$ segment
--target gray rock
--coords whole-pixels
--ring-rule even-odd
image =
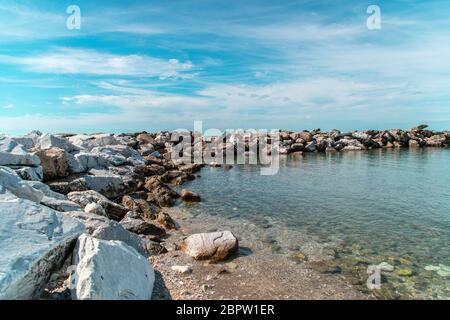
[[[42,181],[44,177],[43,167],[39,166],[37,167],[11,167],[23,180],[32,181]]]
[[[87,235],[83,235],[79,237],[74,253],[73,262],[76,267],[77,280],[75,287],[72,291],[72,298],[79,300],[151,300],[155,278],[154,270],[146,258],[124,243],[119,241],[105,241],[97,239]]]
[[[81,207],[77,204],[73,202],[68,200],[64,200],[45,196],[44,196],[40,203],[42,204],[57,211],[64,212],[76,211],[81,210]]]
[[[101,194],[93,190],[85,191],[72,192],[68,194],[68,199],[78,204],[84,209],[88,204],[93,203],[97,203],[103,207],[108,217],[112,219],[120,221],[126,215],[129,210],[123,206],[119,204],[113,202]]]
[[[12,169],[5,167],[0,167],[0,194],[8,191],[20,198],[22,198],[38,203],[41,201],[44,195],[41,191],[35,189],[28,184],[27,181],[22,180]]]
[[[86,228],[88,234],[96,238],[104,240],[115,240],[122,241],[132,247],[145,256],[150,256],[161,252],[161,246],[151,241],[140,237],[126,230],[120,223],[98,215],[81,212],[70,212],[65,214],[82,222]]]
[[[83,225],[75,220],[64,216],[60,213],[39,204],[24,199],[20,199],[6,191],[0,195],[0,226],[0,253],[0,299],[35,299],[39,298],[53,270],[61,265],[68,253],[74,240],[84,231]]]
[[[136,234],[141,235],[160,236],[164,236],[166,233],[164,229],[157,226],[153,224],[137,218],[127,214],[127,215],[120,223],[125,229]]]
[[[8,137],[0,136],[0,166],[32,166],[36,167],[40,165],[40,159],[36,156],[28,152],[24,147]]]

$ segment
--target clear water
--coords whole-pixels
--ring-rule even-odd
[[[450,266],[450,149],[428,149],[413,150],[382,150],[326,154],[307,154],[302,157],[288,157],[282,158],[279,174],[272,176],[261,176],[258,166],[236,166],[230,170],[218,168],[205,168],[200,172],[201,177],[187,186],[201,195],[204,202],[188,207],[194,215],[207,217],[216,216],[238,224],[248,220],[260,225],[262,232],[252,237],[266,237],[268,232],[282,254],[291,254],[298,249],[298,244],[305,241],[305,236],[323,243],[340,241],[344,245],[337,249],[337,262],[342,269],[342,274],[363,291],[367,265],[387,262],[395,266],[396,272],[383,273],[383,289],[375,293],[383,298],[450,298],[450,277],[424,268],[430,265]],[[409,277],[398,276],[396,271],[402,268],[409,268],[414,274]]]

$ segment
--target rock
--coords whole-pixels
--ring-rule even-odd
[[[310,152],[314,152],[316,151],[316,147],[317,145],[316,141],[312,141],[310,142],[305,146],[304,151]]]
[[[37,139],[36,147],[37,145],[38,149],[51,149],[56,148],[64,150],[70,153],[71,152],[77,151],[80,149],[74,145],[69,141],[63,138],[57,137],[53,135],[49,134],[45,134],[41,136]]]
[[[145,145],[149,144],[153,145],[157,143],[153,137],[149,134],[139,134],[136,138],[140,145]]]
[[[187,274],[192,273],[192,269],[188,266],[173,266],[170,268],[174,271],[179,272],[177,273]]]
[[[70,160],[71,165],[70,167],[74,172],[78,171],[83,172],[89,171],[91,169],[98,169],[107,168],[111,163],[101,155],[92,153],[85,152],[81,152],[74,155],[74,160]]]
[[[66,152],[66,157],[68,165],[68,170],[70,174],[74,174],[87,172],[88,171],[88,167],[83,164],[81,159],[83,159],[82,157],[80,158],[76,158],[73,154],[69,153]]]
[[[97,135],[77,135],[67,138],[70,142],[81,149],[89,151],[96,147],[111,145],[116,145],[120,142],[113,136],[109,134],[99,134]]]
[[[126,190],[125,185],[121,177],[116,175],[107,175],[97,176],[87,175],[71,182],[71,185],[75,187],[72,189],[76,191],[77,185],[82,186],[82,190],[92,190],[96,191],[100,193],[108,198],[116,198],[124,194]]]
[[[68,171],[69,165],[66,157],[66,153],[63,149],[55,148],[50,148],[52,149],[38,150],[35,154],[40,158],[44,173],[44,181],[49,181],[54,180],[68,176],[69,172]]]
[[[103,216],[108,216],[104,208],[100,204],[96,203],[88,203],[84,208],[84,212],[98,215]]]
[[[186,202],[200,202],[201,200],[199,195],[187,189],[182,189],[181,194],[181,199]]]
[[[44,196],[51,198],[62,200],[68,200],[67,196],[64,195],[53,191],[50,188],[47,184],[37,181],[27,181],[26,183],[33,188],[42,192]]]
[[[162,211],[157,214],[156,221],[165,228],[169,230],[177,230],[179,229],[179,225],[172,219],[168,213]]]
[[[180,196],[169,187],[161,181],[161,177],[153,176],[155,177],[146,178],[144,188],[151,192],[148,195],[147,201],[150,202],[155,203],[160,206],[164,207],[165,206],[170,206],[174,204],[174,199]]]
[[[77,204],[71,201],[67,200],[63,200],[45,196],[44,196],[40,203],[42,204],[57,211],[64,212],[76,211],[81,210],[81,207]]]
[[[113,202],[104,196],[97,192],[93,190],[87,191],[72,192],[68,194],[68,199],[78,204],[84,209],[88,204],[93,203],[97,203],[103,207],[108,217],[117,221],[123,219],[129,210],[121,205]]]
[[[308,143],[309,141],[310,143],[313,139],[313,135],[310,133],[306,131],[304,131],[297,134],[298,138],[296,139],[301,139]]]
[[[44,177],[44,174],[43,169],[41,166],[35,167],[18,167],[10,166],[23,180],[32,181],[42,181]]]
[[[429,125],[423,124],[419,125],[418,126],[411,129],[411,131],[421,131],[429,127],[427,126]]]
[[[136,234],[141,235],[163,236],[166,234],[165,230],[153,224],[147,222],[143,220],[134,218],[131,216],[127,214],[127,215],[120,223],[125,229]]]
[[[78,240],[74,252],[73,263],[76,267],[77,280],[75,288],[72,291],[72,298],[79,300],[151,300],[155,278],[154,270],[146,259],[135,250],[124,243],[119,241],[105,241],[83,234]]]
[[[299,143],[295,143],[290,146],[290,151],[292,152],[296,152],[303,151],[305,146],[303,144]]]
[[[40,160],[37,156],[30,153],[21,145],[16,142],[10,138],[2,136],[0,136],[0,166],[31,166],[36,167],[40,165]]]
[[[83,223],[87,231],[87,233],[96,238],[104,240],[116,240],[124,242],[135,249],[140,253],[146,256],[149,256],[161,253],[163,250],[162,246],[147,239],[142,238],[137,235],[126,230],[120,223],[98,215],[81,212],[70,212],[65,214],[78,220]]]
[[[26,199],[38,203],[40,203],[44,195],[41,191],[37,190],[29,185],[26,181],[22,180],[12,169],[5,167],[0,167],[0,194],[5,193],[7,190],[19,198]]]
[[[41,295],[44,288],[52,272],[61,265],[69,252],[74,241],[84,230],[82,224],[51,209],[31,201],[18,198],[11,193],[7,192],[0,194],[0,247],[0,300],[19,299],[38,299]]]
[[[225,259],[234,253],[236,253],[238,249],[238,239],[229,231],[223,231],[225,232],[204,233],[191,235],[184,240],[181,246],[181,250],[196,260],[203,260],[210,259],[214,261],[219,261]]]
[[[413,275],[413,271],[411,269],[407,268],[401,268],[396,271],[397,275],[404,277],[409,277]]]
[[[149,203],[144,199],[142,199],[140,195],[134,194],[130,194],[122,197],[122,203],[125,208],[138,214],[141,218],[146,219],[151,219],[151,220],[155,219],[157,215],[160,210],[156,205]]]
[[[420,146],[419,142],[416,140],[411,139],[410,141],[409,139],[409,147],[412,148],[416,148]]]
[[[139,151],[142,156],[148,156],[155,152],[155,147],[151,144],[147,144],[145,145],[141,145]]]
[[[393,272],[394,270],[394,266],[393,266],[386,262],[382,262],[382,263],[378,265],[378,269],[379,267],[381,271],[389,272]]]
[[[127,146],[121,145],[115,145],[111,146],[96,147],[91,150],[91,153],[101,156],[114,166],[118,166],[123,165],[129,163],[133,165],[145,165],[145,161],[143,157],[135,150]]]
[[[442,265],[444,264],[440,264],[437,266],[430,265],[425,267],[425,270],[430,271],[436,271],[437,274],[442,277],[449,277],[450,275],[450,266]]]

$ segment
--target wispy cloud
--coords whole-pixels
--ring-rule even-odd
[[[57,74],[74,74],[97,75],[105,75],[109,76],[113,75],[151,77],[158,77],[162,79],[183,77],[183,73],[192,69],[193,65],[190,61],[182,62],[176,59],[171,59],[165,60],[152,57],[134,54],[132,55],[118,55],[100,52],[92,50],[64,48],[58,48],[52,52],[31,56],[17,57],[0,55],[0,63],[7,64],[16,64],[22,66],[25,70],[38,73]]]
[[[8,104],[1,107],[3,109],[12,109],[16,106],[13,104]]]

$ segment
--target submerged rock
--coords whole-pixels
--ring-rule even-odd
[[[184,240],[181,246],[181,250],[196,260],[205,260],[209,259],[215,261],[219,261],[225,259],[234,253],[236,253],[238,249],[238,239],[229,231],[222,231],[224,232],[204,233],[191,235]]]
[[[145,257],[141,255],[134,249],[122,242],[118,241],[106,241],[97,239],[84,234],[79,237],[74,253],[73,262],[76,267],[77,280],[75,287],[72,291],[72,298],[79,300],[151,300],[155,278],[154,270]]]
[[[183,201],[190,202],[200,202],[201,200],[200,196],[196,193],[187,189],[183,189],[181,192],[181,198]]]

